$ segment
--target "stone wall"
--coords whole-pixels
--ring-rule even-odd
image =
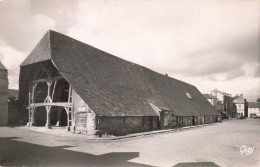
[[[178,124],[177,116],[174,115],[173,112],[169,111],[161,111],[160,114],[160,125],[161,129],[165,129],[174,128],[178,126],[178,125],[177,122]]]
[[[211,123],[218,122],[218,116],[177,116],[172,113],[174,112],[168,111],[162,111],[160,114],[160,125],[161,129],[167,129],[181,127],[197,125],[206,124]]]
[[[107,134],[119,136],[117,135],[125,135],[130,133],[145,132],[145,131],[158,130],[159,128],[159,117],[147,116],[135,116],[137,117],[132,116],[126,117],[97,117],[97,124],[96,122],[97,130],[102,134],[107,133]]]

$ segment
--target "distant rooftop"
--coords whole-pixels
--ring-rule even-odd
[[[249,102],[248,104],[248,108],[260,108],[260,104],[255,102]]]
[[[203,94],[206,99],[214,99],[214,97],[212,95],[208,94]]]

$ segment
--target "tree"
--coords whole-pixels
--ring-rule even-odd
[[[260,98],[257,98],[257,103],[259,103],[260,105]]]

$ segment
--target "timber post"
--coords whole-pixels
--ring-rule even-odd
[[[67,114],[67,125],[68,130],[70,130],[73,123],[72,121],[73,117],[72,111],[73,113],[72,93],[72,88],[70,84],[69,87],[68,102],[53,102],[55,91],[56,87],[57,89],[57,84],[58,80],[64,79],[63,77],[59,76],[58,77],[48,78],[35,80],[31,81],[30,89],[29,94],[28,110],[29,114],[29,122],[26,124],[29,126],[34,126],[35,124],[35,112],[37,107],[45,107],[47,115],[46,118],[46,125],[45,123],[46,128],[51,128],[51,119],[50,121],[51,115],[51,108],[54,106],[61,107],[65,109]],[[47,91],[47,95],[44,101],[40,103],[35,101],[35,90],[38,83],[46,83],[48,88]],[[57,112],[58,118],[57,126],[59,126],[61,122],[61,116],[62,110],[60,107]],[[71,128],[74,129],[74,127]]]
[[[46,128],[51,129],[50,116],[50,112],[51,106],[45,106],[47,113],[46,126],[45,124]]]
[[[30,119],[31,123],[30,122],[31,126],[35,126],[35,107],[32,107],[31,110],[31,121]]]

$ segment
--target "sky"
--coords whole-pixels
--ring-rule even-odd
[[[0,0],[0,60],[8,70],[9,78],[9,89],[19,89],[19,66],[30,52],[49,29],[59,32],[93,46],[116,56],[149,68],[155,71],[194,85],[203,93],[210,93],[214,88],[234,95],[241,94],[249,101],[255,101],[260,95],[260,1],[254,0],[165,0],[102,0],[93,1],[67,0]]]

